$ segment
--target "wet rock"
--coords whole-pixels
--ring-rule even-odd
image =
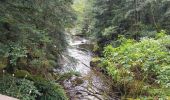
[[[71,81],[74,86],[78,86],[84,83],[84,81],[80,78],[74,78],[76,79],[72,80]]]
[[[92,44],[81,44],[80,43],[79,48],[83,48],[83,49],[92,51],[94,47],[94,45]],[[86,43],[82,41],[81,43]]]
[[[76,95],[81,95],[83,93],[79,92],[76,92]]]
[[[93,67],[97,67],[101,61],[100,62],[100,58],[93,58],[91,62],[90,61],[90,66]]]

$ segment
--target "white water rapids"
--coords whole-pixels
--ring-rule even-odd
[[[92,46],[91,42],[87,39],[77,36],[73,36],[68,39],[69,45],[67,51],[65,52],[65,56],[62,57],[62,63],[61,61],[62,67],[62,68],[60,71],[60,72],[65,73],[72,71],[80,73],[80,76],[73,76],[69,79],[65,80],[63,83],[64,86],[67,91],[67,93],[70,97],[70,100],[117,100],[108,95],[114,95],[114,93],[112,91],[109,80],[100,72],[96,71],[96,70],[91,68],[90,66],[90,62],[92,59],[93,54],[92,54],[91,50]]]

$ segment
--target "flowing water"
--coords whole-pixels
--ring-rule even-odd
[[[81,75],[77,76],[73,76],[69,79],[65,80],[63,83],[64,86],[67,91],[67,93],[70,97],[70,100],[117,100],[112,97],[113,96],[114,96],[113,92],[111,88],[111,82],[100,72],[95,69],[90,67],[90,62],[92,59],[93,55],[91,51],[91,50],[93,46],[90,41],[90,40],[77,36],[71,36],[68,39],[69,44],[68,49],[65,53],[65,56],[62,57],[62,62],[61,60],[62,68],[61,70],[60,68],[60,72],[65,73],[72,71],[75,71],[79,73]]]

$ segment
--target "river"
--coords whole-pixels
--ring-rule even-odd
[[[69,79],[65,80],[63,83],[64,87],[66,90],[70,98],[70,100],[116,100],[114,97],[114,93],[112,90],[111,85],[111,81],[109,81],[107,77],[100,72],[98,71],[94,68],[90,67],[90,61],[91,61],[93,56],[92,49],[93,45],[89,39],[78,36],[67,36],[69,37],[68,40],[69,45],[66,52],[65,52],[63,57],[62,58],[62,63],[61,61],[62,67],[62,69],[60,69],[60,72],[65,73],[72,71],[79,73],[79,76],[73,76]]]

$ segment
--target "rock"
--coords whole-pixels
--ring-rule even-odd
[[[12,97],[11,97],[3,95],[0,94],[0,100],[20,100]]]
[[[83,93],[79,92],[76,92],[76,95],[81,95]]]
[[[79,78],[75,78],[77,79],[71,80],[71,82],[74,86],[78,86],[84,83],[83,79]]]
[[[91,62],[90,61],[90,66],[93,67],[97,67],[101,61],[100,62],[100,58],[96,57],[98,58],[93,58]]]
[[[86,44],[83,42],[80,43],[84,43],[79,45],[79,48],[82,48],[86,50],[91,50],[92,51],[94,47],[94,45],[92,44]]]
[[[31,76],[29,72],[25,70],[16,70],[14,74],[15,74],[15,76],[20,78],[29,77]]]

